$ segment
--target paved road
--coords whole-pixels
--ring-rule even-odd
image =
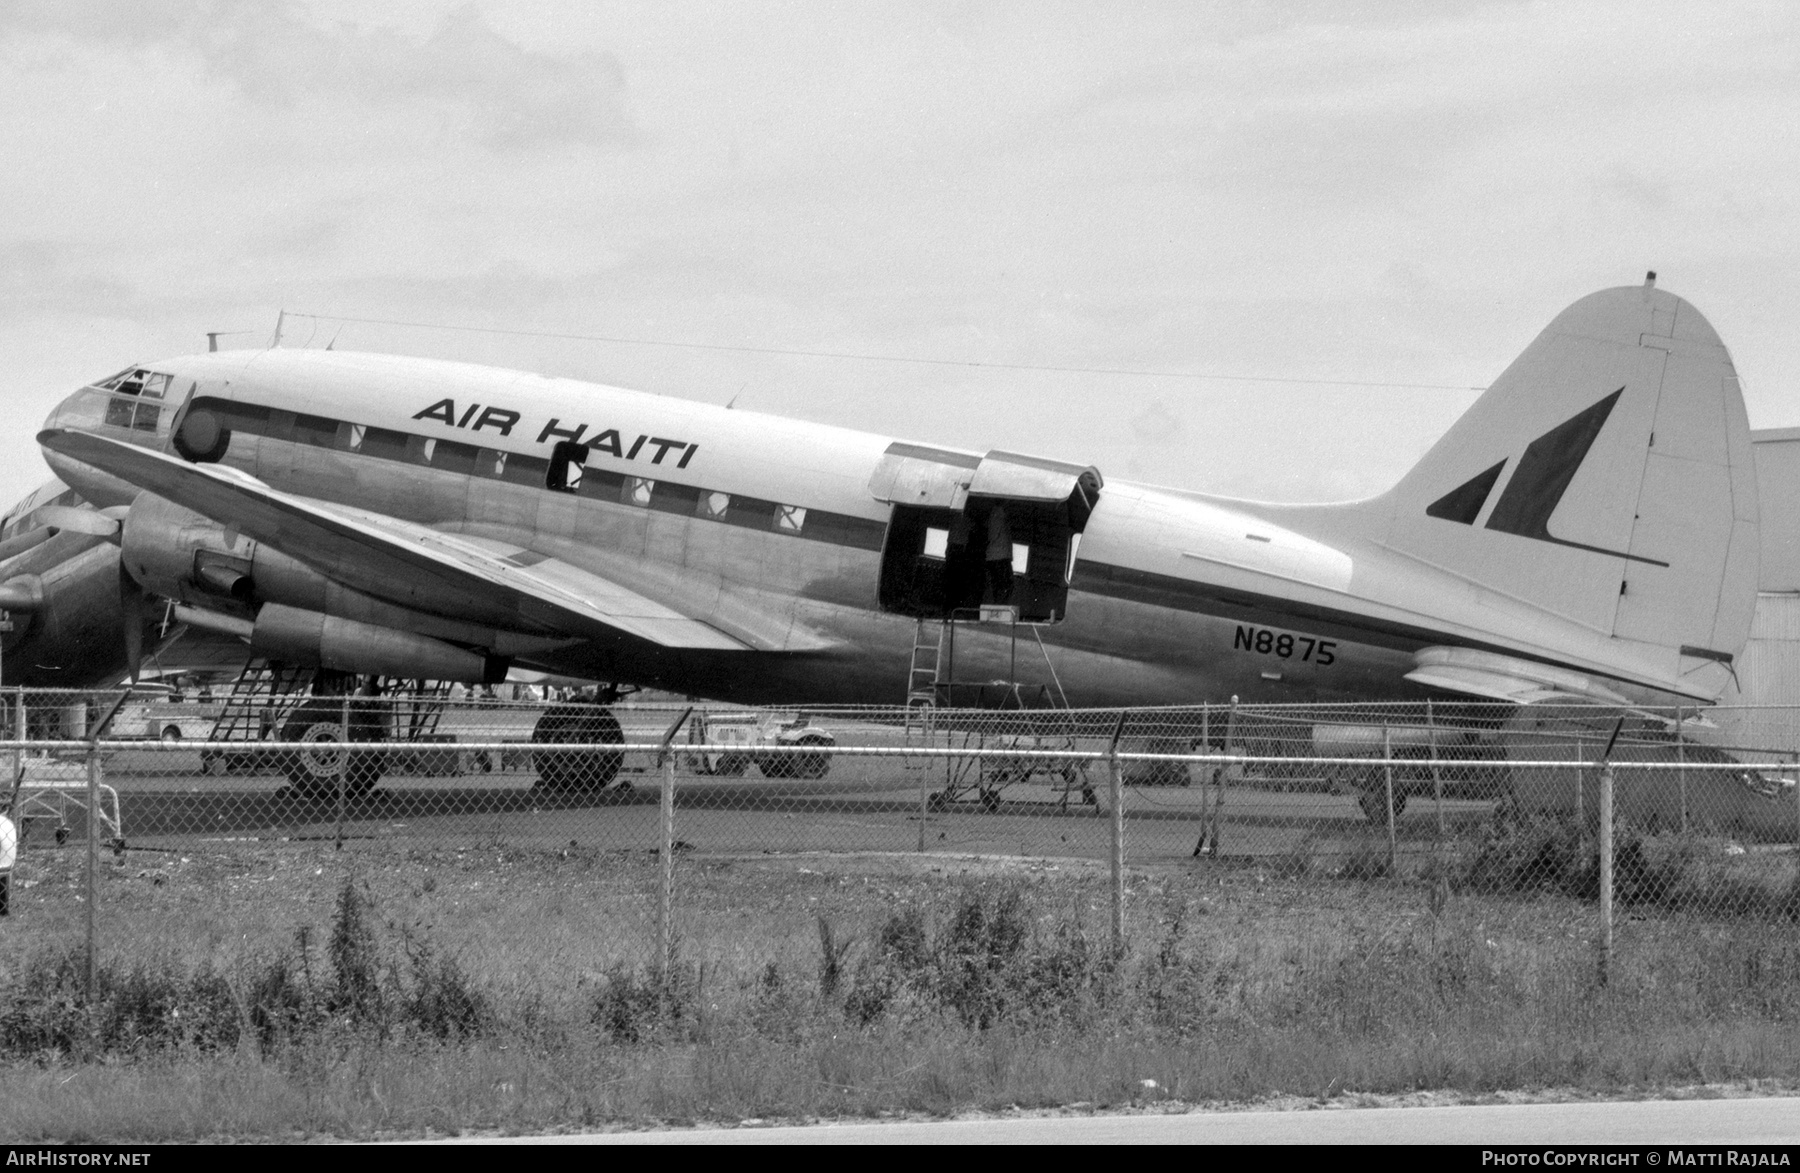
[[[1800,1098],[1770,1098],[1268,1111],[1195,1112],[1181,1115],[1111,1115],[682,1130],[503,1138],[462,1138],[448,1143],[669,1144],[1220,1144],[1228,1143],[1538,1145],[1572,1147],[1591,1145],[1660,1146],[1705,1150],[1740,1145],[1800,1144]]]

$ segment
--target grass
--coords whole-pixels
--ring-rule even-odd
[[[1460,874],[1453,888],[1205,865],[1133,877],[1128,950],[1110,946],[1104,874],[1086,865],[896,857],[688,859],[680,863],[678,964],[666,980],[649,966],[658,870],[649,855],[483,850],[400,853],[258,844],[167,857],[136,853],[104,868],[96,1000],[84,998],[78,851],[29,854],[0,962],[0,1132],[17,1142],[530,1130],[671,1122],[921,1113],[1078,1103],[1120,1105],[1448,1089],[1471,1093],[1564,1086],[1608,1090],[1727,1080],[1800,1081],[1800,932],[1779,906],[1751,902],[1670,913],[1652,901],[1623,923],[1610,982],[1598,982],[1592,905],[1559,888],[1477,883]],[[1645,866],[1676,868],[1672,848]],[[1506,851],[1535,859],[1527,836]]]

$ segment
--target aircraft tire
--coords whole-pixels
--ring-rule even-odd
[[[361,798],[374,789],[381,776],[384,764],[380,753],[354,753],[347,757],[337,747],[342,745],[342,702],[336,699],[304,702],[282,727],[281,740],[334,746],[325,752],[299,751],[282,755],[281,768],[295,792],[308,797],[334,798],[338,790],[338,772],[345,769],[343,792],[347,798]],[[380,714],[352,707],[349,738],[354,743],[380,741],[382,732]]]
[[[819,751],[789,755],[785,759],[786,777],[813,780],[824,778],[830,772],[831,760],[829,753],[823,749],[831,743],[816,737],[805,737],[798,741],[798,745],[820,747]]]
[[[594,793],[605,789],[616,777],[622,765],[623,753],[609,749],[557,753],[545,752],[532,754],[538,776],[537,787],[555,793]],[[564,704],[550,707],[538,720],[533,729],[532,742],[539,744],[623,744],[623,729],[608,707],[595,705]]]

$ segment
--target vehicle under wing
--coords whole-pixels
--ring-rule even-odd
[[[621,634],[667,648],[731,651],[750,650],[752,645],[594,573],[519,547],[466,540],[381,514],[344,508],[282,493],[235,469],[194,465],[107,437],[50,429],[37,436],[42,446],[125,479],[145,490],[220,521],[354,589],[414,610],[518,630],[602,638]]]

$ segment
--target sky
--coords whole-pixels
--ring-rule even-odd
[[[206,331],[241,331],[224,345],[266,346],[283,311],[283,344],[378,350],[518,367],[980,450],[996,447],[1095,464],[1106,476],[1277,501],[1373,495],[1394,482],[1554,315],[1579,296],[1659,272],[1659,285],[1694,301],[1733,350],[1754,428],[1800,425],[1800,6],[1782,3],[1025,3],[730,4],[281,0],[6,0],[0,7],[0,392],[16,425],[0,436],[0,501],[12,501],[47,475],[32,437],[51,407],[78,386],[132,364],[204,349]]]

